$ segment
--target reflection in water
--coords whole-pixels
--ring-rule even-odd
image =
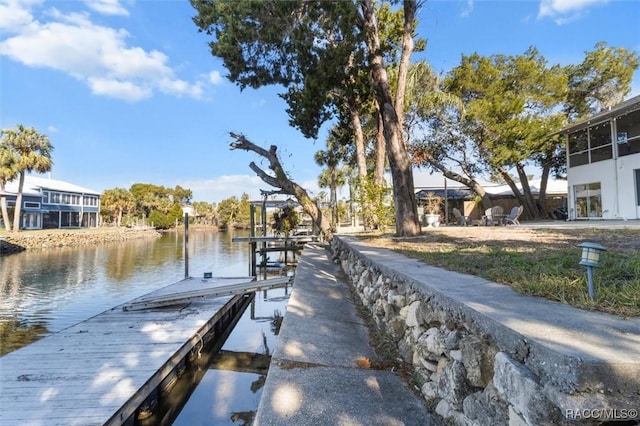
[[[26,325],[17,320],[2,320],[0,323],[0,356],[38,340],[42,337],[48,334],[47,328],[41,324]]]
[[[174,421],[174,425],[196,426],[201,425],[247,425],[251,424],[259,403],[266,377],[270,358],[270,348],[274,348],[277,337],[272,325],[278,313],[285,310],[288,299],[288,289],[284,288],[270,289],[264,298],[255,297],[250,309],[247,309],[219,353],[213,359],[199,386],[193,393],[180,414]]]
[[[181,234],[169,233],[155,240],[137,240],[78,248],[63,248],[41,252],[26,252],[0,257],[0,335],[3,351],[6,343],[8,351],[30,343],[50,332],[55,332],[137,297],[184,278],[183,239]],[[218,370],[203,362],[201,369],[202,379],[187,401],[175,405],[168,410],[180,411],[173,425],[250,425],[259,402],[267,373],[255,365],[264,365],[276,341],[290,289],[279,288],[262,292],[244,313],[223,346],[223,354],[241,354],[240,358],[252,360],[246,370],[234,369]],[[201,277],[204,272],[212,272],[214,276],[246,276],[248,271],[248,252],[246,244],[232,242],[233,234],[189,230],[189,263],[191,276]],[[186,395],[192,392],[187,381],[183,390]]]
[[[44,331],[32,334],[37,336],[58,331],[134,298],[178,281],[184,277],[183,244],[183,234],[173,232],[156,239],[142,239],[71,248],[63,247],[37,252],[23,252],[0,257],[0,323],[8,323],[2,327],[10,331],[15,322],[26,328],[41,326]],[[232,242],[233,233],[190,230],[189,242],[190,276],[200,276],[205,271],[213,271],[215,276],[237,276],[246,275],[248,269],[247,250],[245,245]],[[24,344],[31,343],[25,339]],[[246,235],[241,232],[236,235]]]

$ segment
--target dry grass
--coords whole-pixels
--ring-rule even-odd
[[[640,229],[574,229],[542,230],[511,227],[443,227],[430,229],[421,236],[407,239],[395,238],[389,235],[360,235],[370,244],[391,249],[433,265],[456,271],[480,276],[496,282],[508,285],[521,293],[569,304],[584,309],[601,311],[625,317],[640,316]],[[592,301],[588,296],[585,268],[579,265],[581,250],[577,245],[585,241],[596,242],[607,248],[601,267],[595,269],[596,298]]]

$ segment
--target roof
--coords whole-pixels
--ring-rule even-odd
[[[546,195],[566,195],[568,192],[568,184],[566,180],[550,180],[547,182]],[[513,195],[513,192],[507,184],[495,186],[485,187],[485,191],[491,195]],[[529,185],[532,193],[537,195],[540,191],[541,179],[529,180]],[[519,182],[517,186],[519,190],[522,190],[522,186]]]
[[[619,115],[624,114],[633,110],[640,108],[640,94],[627,100],[617,105],[583,120],[571,124],[560,130],[557,134],[567,134],[591,124],[607,120]]]
[[[79,193],[99,196],[101,192],[99,192],[64,181],[41,177],[26,175],[23,190],[23,194],[37,195],[41,194],[40,190],[49,190],[62,192]],[[6,186],[6,193],[11,193],[16,194],[18,191],[18,181],[16,178],[15,180],[8,182]]]
[[[471,189],[464,187],[451,188],[447,185],[446,198],[450,199],[467,200],[472,200],[475,194]],[[557,195],[566,196],[568,191],[568,185],[566,180],[549,180],[547,184],[546,195]],[[501,185],[491,184],[483,187],[489,196],[512,196],[513,192],[507,184]],[[444,185],[442,184],[438,187],[434,187],[427,189],[423,189],[416,192],[416,198],[421,199],[426,198],[426,194],[431,192],[440,197],[444,198],[445,194]],[[532,194],[538,194],[541,184],[541,179],[528,181]],[[522,187],[518,182],[517,187],[522,191]]]
[[[467,188],[464,184],[445,177],[441,172],[436,172],[420,168],[414,168],[413,171],[414,188],[417,190],[426,189],[443,189],[445,185],[445,181],[448,189],[457,188]],[[483,186],[496,185],[486,181],[478,180],[478,183]]]
[[[423,169],[414,168],[413,172],[414,180],[414,186],[417,198],[424,198],[428,192],[432,192],[441,197],[445,197],[445,181],[447,190],[446,198],[453,199],[464,199],[469,200],[474,198],[474,192],[462,183],[446,178],[440,172],[433,172]],[[476,180],[485,190],[489,195],[513,195],[513,193],[508,185],[480,180]],[[568,190],[567,180],[554,180],[550,179],[547,184],[546,194],[551,195],[566,195]],[[541,183],[541,179],[529,180],[529,186],[534,194],[538,194]],[[521,190],[521,184],[516,186]]]

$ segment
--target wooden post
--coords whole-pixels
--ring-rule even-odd
[[[184,248],[185,268],[185,279],[189,278],[189,266],[188,245],[188,213],[185,212],[184,217],[184,225],[185,229],[184,236]]]

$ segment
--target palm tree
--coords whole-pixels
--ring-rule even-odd
[[[120,227],[122,223],[122,219],[123,213],[130,213],[135,207],[135,200],[132,194],[127,190],[123,188],[115,188],[113,189],[105,190],[101,197],[101,207],[108,212],[113,220],[115,215],[116,226]]]
[[[19,179],[19,183],[14,215],[13,230],[19,231],[20,227],[20,223],[22,196],[25,174],[34,171],[40,173],[44,173],[50,171],[53,164],[51,157],[51,153],[53,148],[47,136],[39,133],[32,127],[26,129],[23,125],[19,125],[14,129],[2,130],[2,136],[6,139],[2,142],[7,144],[9,150],[13,151],[15,158],[15,166],[17,170]]]
[[[2,215],[4,226],[7,231],[11,231],[11,223],[9,217],[5,192],[7,183],[15,179],[19,173],[16,164],[16,158],[14,153],[4,138],[0,142],[0,207],[2,211]]]
[[[343,159],[347,156],[346,147],[339,143],[339,139],[336,131],[331,131],[326,143],[327,147],[326,151],[321,150],[316,152],[314,159],[317,165],[326,167],[318,178],[318,183],[321,188],[330,188],[330,202],[332,214],[331,224],[335,226],[339,222],[337,210],[337,188],[343,186],[346,181],[345,175],[343,171],[339,166]]]

